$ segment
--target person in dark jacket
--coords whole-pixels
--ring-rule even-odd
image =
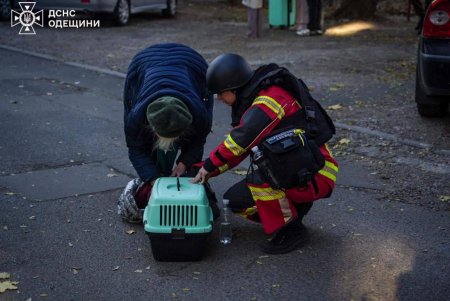
[[[208,94],[206,84],[206,72],[208,65],[204,58],[197,52],[191,48],[184,45],[172,43],[152,45],[136,54],[129,65],[124,88],[124,128],[129,158],[139,177],[128,184],[119,199],[118,212],[124,219],[130,222],[140,222],[142,218],[142,210],[147,204],[152,185],[159,176],[183,176],[194,164],[202,160],[204,144],[212,126],[213,102],[212,95]]]

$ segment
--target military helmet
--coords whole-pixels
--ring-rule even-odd
[[[208,89],[214,94],[223,92],[229,90],[233,90],[243,86],[250,80],[254,72],[244,58],[239,55],[231,53],[226,53],[215,58],[210,64],[207,71],[206,77]]]

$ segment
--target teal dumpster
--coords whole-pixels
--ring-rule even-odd
[[[289,26],[293,26],[295,23],[295,4],[296,6],[295,0],[269,0],[269,7],[268,5],[269,13],[269,27],[280,27],[285,28],[289,23]]]

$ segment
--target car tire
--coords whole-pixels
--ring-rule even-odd
[[[130,4],[129,0],[118,0],[113,14],[114,22],[119,26],[125,26],[129,24],[130,18]]]
[[[424,117],[445,117],[448,111],[448,99],[444,99],[444,97],[436,96],[432,96],[426,95],[420,82],[418,73],[417,72],[416,77],[415,100],[417,105],[417,109],[419,114]]]
[[[11,0],[0,0],[0,21],[5,21],[10,20],[11,16]]]
[[[431,105],[417,104],[417,108],[420,115],[424,117],[445,117],[447,113],[448,109],[448,104],[446,103],[441,103],[438,105]]]
[[[171,18],[175,16],[176,14],[177,1],[175,0],[167,0],[167,8],[162,10],[162,12],[163,16]]]

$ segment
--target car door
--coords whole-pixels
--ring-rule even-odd
[[[36,7],[46,9],[78,9],[82,8],[83,4],[80,0],[40,0],[36,1]]]
[[[149,7],[154,5],[163,4],[164,4],[168,1],[164,0],[130,0],[131,4],[132,7],[135,8]]]

